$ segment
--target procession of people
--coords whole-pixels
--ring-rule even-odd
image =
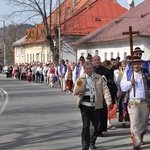
[[[122,122],[122,127],[125,128],[127,121],[130,125],[131,139],[133,145],[133,149],[139,149],[144,143],[144,136],[148,128],[148,124],[150,104],[150,73],[149,61],[144,61],[141,59],[144,52],[140,47],[136,47],[133,52],[133,56],[127,56],[125,60],[120,61],[120,57],[114,58],[101,62],[101,59],[99,55],[92,56],[89,52],[86,58],[81,55],[77,63],[66,60],[61,60],[60,64],[55,64],[51,62],[45,63],[36,62],[11,65],[7,65],[3,67],[4,73],[6,74],[6,78],[14,78],[18,80],[23,80],[28,82],[32,82],[49,85],[50,88],[59,87],[62,92],[68,91],[68,94],[78,95],[78,106],[80,110],[83,125],[81,133],[81,138],[82,150],[96,149],[95,143],[98,136],[100,137],[104,136],[104,132],[113,127],[111,120],[118,117],[118,122]],[[119,112],[117,117],[117,108]]]

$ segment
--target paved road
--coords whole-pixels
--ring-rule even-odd
[[[0,117],[0,150],[81,150],[80,135],[82,126],[80,114],[79,110],[76,106],[77,97],[75,96],[60,92],[60,89],[56,88],[51,88],[43,84],[31,83],[24,81],[19,81],[12,79],[7,79],[4,77],[0,76],[0,87],[4,89],[8,93],[9,97],[8,103]],[[115,127],[110,130],[106,133],[104,133],[104,137],[98,137],[97,144],[98,150],[132,150],[131,142],[129,136],[129,128],[121,128],[121,124],[117,122],[117,119],[113,119],[113,124]],[[145,137],[146,145],[142,146],[142,150],[150,150],[150,132],[148,132]],[[2,107],[4,101],[1,100],[1,104],[0,107]]]

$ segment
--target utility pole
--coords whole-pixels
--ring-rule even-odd
[[[61,39],[60,41],[61,37],[60,31],[61,33],[60,28],[60,0],[58,0],[59,10],[59,17],[58,30],[58,42],[59,46],[58,44],[59,52],[59,64],[61,61]]]
[[[3,40],[4,48],[3,53],[4,51],[4,60],[3,61],[5,66],[6,62],[6,46],[5,33],[5,20],[0,20],[1,21],[3,22]]]
[[[4,38],[3,36],[4,40],[3,38],[4,42],[4,66],[6,63],[6,45],[5,41],[6,43],[5,38],[5,20],[3,20],[3,24],[4,32]]]

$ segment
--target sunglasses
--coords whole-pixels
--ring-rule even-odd
[[[136,53],[133,55],[137,55],[135,56],[140,55],[141,57],[142,53]]]

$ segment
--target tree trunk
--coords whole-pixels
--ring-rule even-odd
[[[52,54],[52,62],[55,64],[59,64],[59,53],[58,48],[56,48],[54,47],[54,43],[50,35],[45,38],[48,40],[50,47],[50,51]]]

